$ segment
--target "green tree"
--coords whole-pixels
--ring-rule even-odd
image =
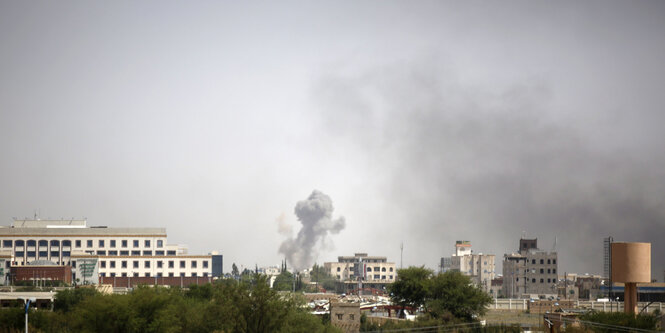
[[[403,307],[408,306],[417,308],[425,304],[428,298],[430,280],[433,274],[432,270],[424,268],[424,266],[419,267],[411,267],[397,270],[397,280],[388,287],[393,302]]]
[[[238,268],[234,262],[232,265],[232,271],[231,273],[234,278],[237,278],[240,274]]]
[[[449,313],[458,318],[469,321],[486,312],[486,307],[492,300],[490,296],[472,283],[470,277],[466,276],[459,272],[447,272],[436,275],[432,277],[428,287],[428,299],[426,306],[428,313],[435,318],[442,318]]]
[[[68,312],[79,303],[88,297],[92,297],[98,294],[96,290],[92,288],[77,288],[73,289],[69,289],[60,291],[56,293],[54,303],[54,310],[57,311]]]
[[[283,291],[291,291],[293,288],[294,278],[295,278],[293,274],[287,271],[282,271],[276,278],[273,284],[273,288],[274,290]]]
[[[314,264],[310,273],[311,281],[316,283],[319,287],[323,287],[326,290],[335,290],[336,280],[331,274],[330,276],[329,272],[325,268],[325,267]]]

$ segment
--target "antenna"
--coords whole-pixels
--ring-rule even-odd
[[[404,268],[403,267],[403,241],[400,245],[400,252],[401,250],[400,259],[400,269]]]

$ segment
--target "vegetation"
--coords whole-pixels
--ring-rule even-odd
[[[590,312],[583,315],[579,318],[583,325],[584,330],[577,330],[580,331],[605,332],[617,332],[617,327],[626,327],[649,330],[656,330],[658,319],[657,315],[651,314],[640,314],[636,315],[620,312]]]
[[[250,284],[233,280],[222,280],[215,283],[201,286],[192,286],[188,289],[156,287],[140,287],[126,295],[102,295],[91,289],[79,289],[63,291],[57,293],[53,311],[32,311],[30,315],[31,332],[336,332],[334,328],[323,323],[322,319],[308,313],[302,302],[290,296],[282,296],[268,287],[267,278],[257,275]],[[22,307],[0,310],[0,332],[20,331],[23,327],[24,313]]]
[[[458,320],[469,322],[482,315],[486,312],[486,307],[492,300],[490,296],[472,283],[469,277],[457,272],[448,272],[435,275],[432,271],[423,267],[411,267],[398,270],[398,280],[389,287],[393,302],[404,307],[422,308],[426,314],[425,320],[433,319],[440,323],[446,323]]]

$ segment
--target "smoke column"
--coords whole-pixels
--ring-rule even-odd
[[[334,220],[332,218],[333,207],[331,198],[327,195],[315,189],[306,200],[300,201],[295,205],[295,213],[302,226],[298,233],[296,238],[290,237],[283,242],[279,249],[279,253],[284,254],[287,260],[295,270],[299,271],[308,267],[313,264],[315,259],[318,255],[317,243],[324,240],[328,233],[333,234],[339,233],[345,226],[345,220],[342,216]]]

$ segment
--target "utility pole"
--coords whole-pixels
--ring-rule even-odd
[[[400,269],[404,268],[403,267],[403,241],[400,245],[400,252],[401,250],[400,257]]]

